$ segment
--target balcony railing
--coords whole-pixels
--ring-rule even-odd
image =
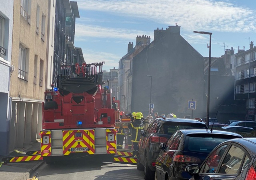
[[[27,78],[28,72],[24,71],[26,70],[19,69],[18,74],[18,78],[19,78],[25,81],[28,81],[28,76]]]

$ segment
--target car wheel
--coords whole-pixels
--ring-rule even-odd
[[[144,173],[144,179],[147,180],[154,180],[155,175],[155,171],[152,171],[149,167],[147,162],[147,158],[145,158]]]
[[[141,163],[139,158],[139,154],[137,157],[137,170],[142,171],[144,170],[144,167]]]

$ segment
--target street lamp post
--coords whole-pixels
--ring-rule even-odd
[[[126,107],[125,108],[126,104],[125,106],[126,96],[124,95],[121,96],[124,98],[123,106],[122,110],[125,111]]]
[[[150,88],[150,97],[149,110],[149,114],[151,114],[151,105],[152,91],[152,75],[147,75],[148,78],[149,76],[151,80],[150,83],[151,81]]]
[[[208,86],[207,101],[207,115],[206,124],[209,129],[209,114],[210,98],[210,79],[211,63],[211,37],[212,33],[210,32],[198,31],[194,31],[192,32],[202,34],[206,34],[210,35],[210,39],[209,52],[209,58],[208,73]]]

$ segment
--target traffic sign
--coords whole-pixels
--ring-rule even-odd
[[[154,104],[149,104],[149,108],[154,109]]]
[[[193,101],[188,101],[188,109],[195,110],[196,110],[196,101],[191,100]]]

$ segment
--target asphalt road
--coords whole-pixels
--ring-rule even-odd
[[[44,164],[36,171],[38,174],[39,180],[143,180],[143,172],[137,170],[135,165],[115,163],[99,163],[92,161],[94,160],[89,161],[83,160],[74,160],[70,161],[61,162],[51,165]]]

